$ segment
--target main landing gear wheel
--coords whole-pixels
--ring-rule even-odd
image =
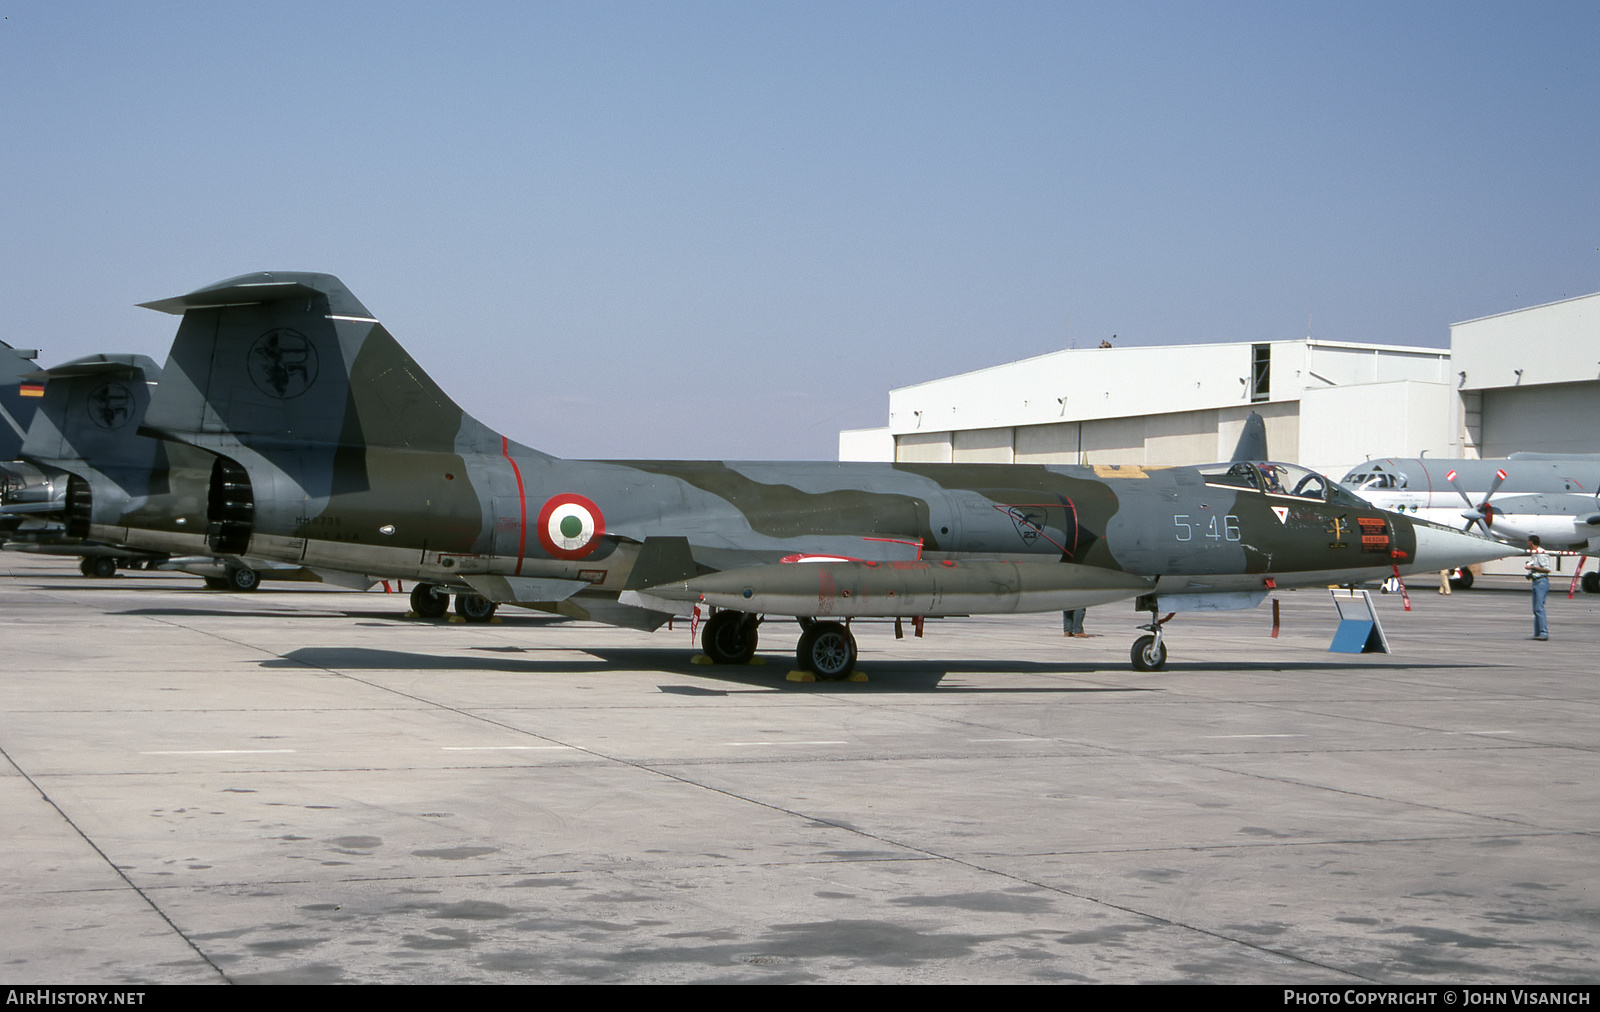
[[[715,664],[747,664],[756,652],[758,639],[757,632],[758,620],[755,615],[734,611],[719,611],[708,620],[702,634],[702,648]]]
[[[1164,643],[1160,641],[1153,635],[1146,635],[1137,639],[1132,646],[1130,654],[1133,668],[1138,671],[1156,671],[1162,669],[1167,658],[1167,651]]]
[[[84,558],[80,564],[80,571],[85,577],[104,578],[114,577],[117,568],[115,559],[108,556],[93,556]]]
[[[230,590],[242,592],[256,591],[260,584],[260,575],[252,569],[242,567],[229,569],[226,578],[226,587]]]
[[[1600,572],[1591,572],[1583,575],[1581,582],[1582,589],[1587,593],[1600,593]]]
[[[846,626],[833,622],[816,622],[802,632],[797,649],[797,666],[811,672],[820,680],[836,681],[846,679],[853,669],[857,656],[857,646],[853,636]]]
[[[413,612],[420,617],[434,619],[441,617],[447,612],[450,606],[450,597],[434,585],[428,584],[417,584],[410,593],[410,605]]]
[[[455,597],[455,611],[466,623],[485,623],[492,620],[498,605],[475,593],[461,593]]]
[[[1463,568],[1453,571],[1449,578],[1449,586],[1455,590],[1468,590],[1473,586],[1474,577],[1470,569]]]

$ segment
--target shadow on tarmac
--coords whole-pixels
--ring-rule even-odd
[[[688,675],[755,690],[782,691],[939,691],[969,693],[1115,693],[1164,691],[1160,685],[1112,686],[942,686],[942,680],[951,675],[1016,674],[1110,677],[1179,678],[1192,674],[1218,672],[1327,673],[1327,662],[1253,663],[1202,662],[1170,664],[1164,672],[1136,674],[1120,664],[963,660],[958,661],[874,660],[861,666],[868,679],[864,682],[788,682],[785,677],[792,666],[787,657],[765,657],[765,663],[748,665],[694,665],[690,651],[641,648],[584,650],[579,658],[570,647],[473,646],[480,653],[441,655],[358,647],[305,647],[259,663],[264,668],[309,667],[332,671],[366,671],[389,670],[491,672],[528,675],[600,672],[649,672]],[[1339,667],[1375,671],[1457,670],[1464,665],[1423,664],[1376,661],[1349,661]],[[685,695],[720,695],[726,692],[698,686],[663,686],[660,690]]]
[[[784,679],[793,664],[786,658],[766,658],[766,663],[746,665],[696,665],[690,651],[647,648],[585,650],[582,657],[572,657],[573,648],[494,647],[469,647],[483,654],[446,656],[369,648],[337,647],[305,647],[259,663],[265,668],[310,667],[336,671],[375,670],[493,671],[514,674],[556,674],[616,671],[692,675],[752,688],[775,690],[804,690],[819,687],[854,690],[932,688],[946,675],[975,673],[1090,674],[1103,670],[1093,665],[1006,661],[956,661],[933,664],[919,661],[876,661],[867,666],[868,682],[789,682]],[[1051,692],[1099,692],[1160,691],[1146,687],[1061,686],[1040,688],[998,687],[988,691],[963,687],[957,691]],[[695,695],[721,692],[683,686],[662,689]],[[543,653],[566,655],[542,660],[538,655]]]

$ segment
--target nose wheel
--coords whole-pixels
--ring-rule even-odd
[[[1152,623],[1139,627],[1151,633],[1135,640],[1130,652],[1130,657],[1133,669],[1141,672],[1162,670],[1167,660],[1167,650],[1163,638],[1162,628],[1176,613],[1170,613],[1163,619],[1156,610],[1152,609]]]
[[[1167,656],[1167,652],[1158,630],[1156,634],[1143,636],[1137,639],[1132,646],[1130,655],[1133,668],[1137,671],[1155,671],[1163,669]]]

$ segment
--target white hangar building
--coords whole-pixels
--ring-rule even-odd
[[[1313,340],[1065,350],[889,391],[889,426],[840,432],[840,460],[1181,465],[1228,459],[1248,413],[1256,410],[1266,421],[1269,455],[1338,476],[1370,456],[1496,456],[1519,450],[1600,453],[1600,298],[1598,294],[1452,325],[1452,349]]]
[[[1600,453],[1600,297],[1599,293],[1455,324],[1451,328],[1453,382],[1460,395],[1462,409],[1461,456],[1502,457],[1518,450],[1559,453]]]

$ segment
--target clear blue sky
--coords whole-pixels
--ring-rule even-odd
[[[885,424],[888,388],[1076,345],[1287,339],[1318,338],[1444,345],[1450,322],[1600,290],[1600,8],[1595,4],[692,3],[0,3],[0,339],[43,350],[44,364],[103,350],[166,355],[175,320],[133,306],[256,269],[337,273],[462,405],[512,437],[562,456],[833,457],[838,429]]]

